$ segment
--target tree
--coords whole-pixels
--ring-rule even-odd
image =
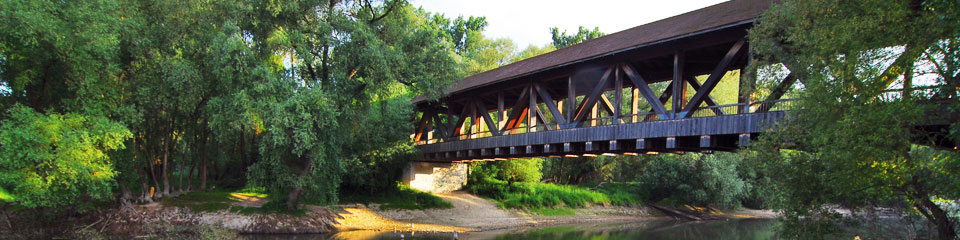
[[[750,41],[758,60],[758,65],[781,63],[800,78],[805,88],[799,94],[801,110],[792,113],[770,134],[766,134],[754,149],[759,154],[754,164],[766,170],[776,194],[774,207],[785,213],[786,222],[796,227],[792,234],[832,228],[822,222],[834,222],[839,216],[830,203],[857,210],[888,201],[901,202],[923,216],[936,227],[940,239],[954,239],[956,223],[944,210],[943,206],[934,202],[933,198],[956,199],[960,196],[957,182],[960,163],[955,150],[951,152],[931,149],[935,135],[913,128],[925,120],[928,103],[926,98],[906,90],[897,99],[878,97],[892,85],[912,88],[913,80],[925,74],[934,76],[931,81],[934,85],[947,86],[937,94],[955,102],[959,81],[956,68],[951,69],[960,58],[955,46],[960,37],[960,5],[955,1],[882,1],[855,2],[828,0],[812,1],[787,1],[765,12],[750,33]]]
[[[539,182],[542,177],[542,165],[543,159],[537,158],[526,158],[524,159],[520,159],[503,161],[496,163],[498,171],[497,176],[512,185],[515,182]]]
[[[75,206],[85,204],[77,198],[106,199],[112,197],[111,190],[114,184],[113,177],[118,173],[112,168],[110,152],[124,147],[123,141],[131,137],[131,133],[122,125],[102,117],[90,117],[77,114],[40,114],[25,106],[16,105],[7,111],[10,117],[0,127],[0,188],[9,189],[17,204],[29,208],[42,207]]]
[[[605,35],[604,33],[600,32],[598,26],[591,30],[581,26],[578,29],[577,33],[570,35],[569,36],[565,30],[561,33],[557,27],[550,28],[551,33],[553,42],[552,43],[555,49],[560,49],[569,46],[578,44],[588,40],[601,37]]]
[[[556,50],[553,44],[548,44],[541,47],[531,45],[514,55],[510,62],[517,62],[529,58],[547,53]]]

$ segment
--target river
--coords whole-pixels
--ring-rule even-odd
[[[463,233],[456,234],[457,239],[492,239],[496,240],[519,239],[560,239],[567,240],[586,239],[597,240],[630,239],[634,240],[645,239],[681,239],[704,240],[745,239],[776,239],[775,232],[777,221],[772,219],[741,219],[737,220],[727,220],[691,222],[665,221],[661,220],[614,224],[587,224],[552,226],[544,227],[506,230]],[[242,239],[258,240],[289,239],[454,239],[454,233],[388,232],[364,231],[352,231],[333,234],[313,235],[244,235]]]

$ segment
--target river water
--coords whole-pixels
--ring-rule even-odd
[[[727,220],[692,222],[662,221],[663,220],[613,224],[586,224],[553,226],[537,228],[477,232],[456,234],[457,239],[550,239],[573,240],[584,239],[597,240],[630,239],[636,240],[649,239],[679,239],[702,240],[747,239],[776,239],[775,233],[777,221],[772,219],[741,219],[737,220]],[[398,239],[454,239],[454,233],[387,232],[365,231],[353,231],[333,234],[317,235],[284,235],[280,236],[258,235],[244,235],[244,239]]]

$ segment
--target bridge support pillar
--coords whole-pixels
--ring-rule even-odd
[[[738,146],[741,147],[745,147],[749,146],[751,138],[751,134],[749,133],[744,133],[739,135],[739,139]]]
[[[613,151],[618,150],[619,150],[617,142],[617,140],[610,140],[609,143],[609,150]]]
[[[415,189],[428,192],[449,192],[459,190],[467,183],[468,167],[468,163],[449,163],[427,162],[416,162],[410,161],[404,170],[402,179],[403,183]]]
[[[644,138],[640,138],[636,140],[636,147],[634,147],[638,150],[644,150],[649,148],[648,144]]]
[[[676,139],[676,137],[667,137],[666,140],[666,148],[669,149],[673,149],[677,148]]]

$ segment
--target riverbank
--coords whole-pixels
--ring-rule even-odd
[[[60,221],[57,226],[24,223],[31,217],[24,214],[13,216],[16,231],[0,228],[5,237],[80,237],[92,235],[173,238],[219,238],[236,234],[311,234],[334,233],[338,236],[352,236],[356,237],[385,232],[441,232],[452,233],[501,231],[573,224],[609,224],[635,222],[675,220],[651,208],[631,206],[596,205],[574,209],[560,209],[535,213],[513,209],[501,209],[493,202],[465,192],[451,192],[434,194],[453,205],[453,208],[431,208],[422,210],[382,209],[379,204],[351,204],[328,207],[306,205],[303,214],[257,213],[228,210],[206,212],[194,211],[187,207],[172,206],[156,203],[133,205],[117,210],[98,211],[86,214],[81,218]],[[728,219],[757,218],[776,218],[771,211],[746,209],[733,212],[710,212],[711,216]],[[251,204],[244,201],[235,203],[238,207]]]
[[[532,214],[526,211],[511,209],[500,209],[493,202],[465,192],[437,193],[436,195],[453,204],[454,208],[442,209],[410,210],[380,210],[378,205],[343,205],[335,226],[338,231],[356,231],[360,230],[377,231],[430,232],[468,232],[537,227],[553,225],[589,223],[616,223],[675,219],[650,208],[644,207],[614,206],[590,206],[583,208],[558,210],[559,215]],[[773,211],[744,209],[730,212],[711,212],[711,216],[724,219],[740,218],[775,218]]]

